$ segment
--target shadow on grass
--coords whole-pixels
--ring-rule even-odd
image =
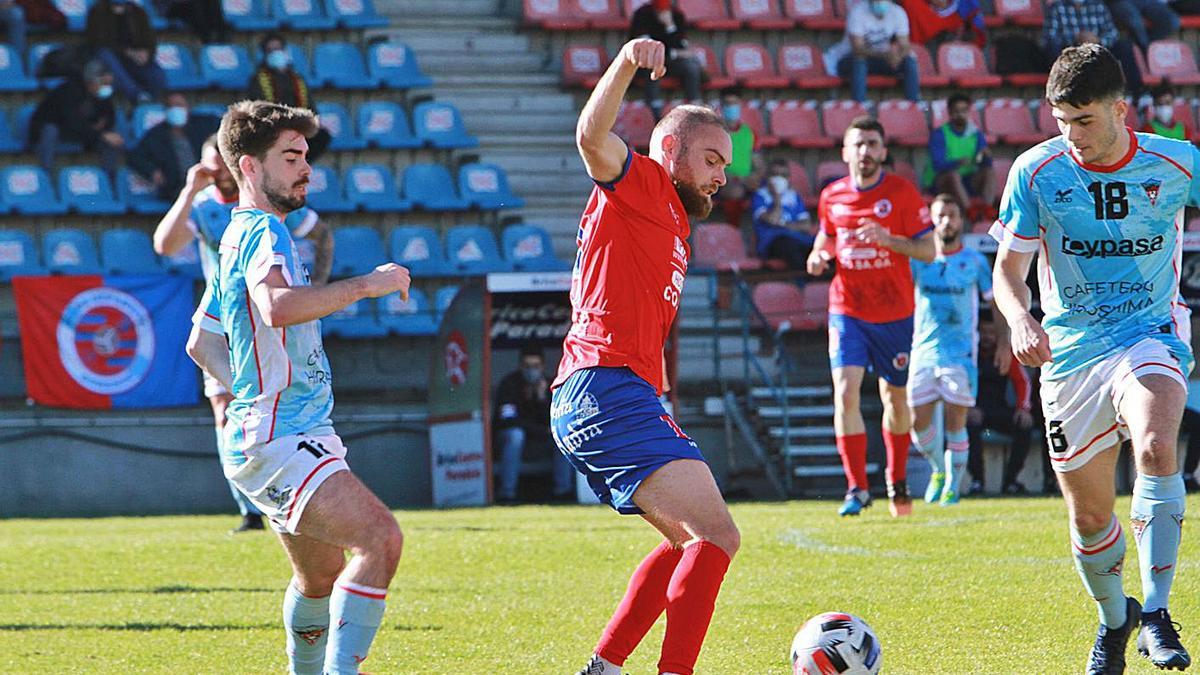
[[[0,624],[0,632],[101,630],[119,632],[142,632],[165,631],[188,632],[260,630],[277,630],[283,627],[276,623],[239,624],[184,624],[173,622],[127,622],[118,624],[110,623],[39,624],[27,623]],[[397,624],[391,629],[406,632],[432,632],[444,630],[440,625],[415,625]]]
[[[223,587],[204,587],[179,585],[148,588],[72,589],[0,589],[0,595],[76,595],[99,594],[159,594],[222,593],[283,593],[280,588],[245,588]]]

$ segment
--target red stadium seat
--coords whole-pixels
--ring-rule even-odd
[[[917,59],[921,88],[932,87],[946,87],[950,85],[950,78],[939,74],[935,67],[933,59],[930,55],[928,50],[922,45],[912,45],[911,47]]]
[[[1044,13],[1041,0],[995,0],[994,5],[995,16],[990,15],[985,17],[985,22],[989,27],[993,27],[1005,24],[1024,27],[1035,27],[1040,28],[1044,22]]]
[[[706,45],[691,41],[689,47],[696,55],[708,77],[703,89],[712,90],[718,90],[733,86],[736,81],[731,77],[726,76],[721,60],[717,58],[715,52]]]
[[[578,13],[578,9],[574,0],[523,0],[525,24],[534,25],[549,30],[582,30],[587,28],[587,20]]]
[[[781,76],[789,78],[794,86],[801,89],[826,89],[835,88],[841,85],[841,78],[827,75],[823,63],[823,56],[820,50],[813,44],[805,42],[784,44],[779,48],[777,60],[778,70]]]
[[[1147,53],[1147,60],[1148,72],[1154,76],[1168,79],[1176,85],[1185,85],[1200,84],[1200,71],[1197,67],[1195,57],[1190,46],[1179,40],[1159,40],[1150,44]]]
[[[1043,135],[1043,140],[1049,138],[1060,135],[1057,123],[1052,114],[1052,107],[1047,103],[1043,101],[1038,107],[1037,118],[1037,125],[1038,131]]]
[[[609,57],[602,46],[592,46],[574,45],[567,48],[562,57],[562,78],[564,86],[574,87],[593,88],[609,63]]]
[[[868,111],[862,103],[850,100],[841,100],[837,101],[826,101],[822,103],[822,125],[825,135],[840,147],[842,138],[851,121],[857,117],[866,115]]]
[[[783,0],[784,15],[790,18],[799,26],[814,31],[843,31],[845,27],[844,16],[839,18],[835,14],[831,0]]]
[[[996,136],[1001,143],[1020,146],[1033,145],[1042,141],[1046,138],[1035,126],[1031,112],[1025,100],[1011,98],[999,98],[988,101],[983,110],[984,131],[990,136]]]
[[[990,220],[980,220],[973,223],[969,231],[974,234],[987,234],[990,230],[991,226],[994,221]]]
[[[1159,85],[1163,81],[1163,77],[1152,73],[1147,63],[1147,61],[1143,53],[1140,49],[1133,49],[1135,61],[1142,76],[1143,82],[1146,86],[1151,87]]]
[[[1125,125],[1135,130],[1137,130],[1141,125],[1140,119],[1137,111],[1134,105],[1126,105],[1126,111]]]
[[[900,160],[893,160],[891,168],[891,172],[900,177],[919,187],[920,183],[918,174],[914,166],[908,162]]]
[[[655,125],[654,117],[650,108],[642,101],[625,101],[619,111],[612,131],[636,148],[645,148],[649,146],[651,134]]]
[[[974,44],[963,42],[950,42],[942,45],[938,50],[937,64],[939,73],[949,77],[955,86],[970,88],[987,88],[1000,86],[1003,80],[1000,76],[989,73],[981,50]]]
[[[1187,221],[1185,228],[1185,232],[1200,232],[1200,217],[1196,217],[1198,218],[1193,218]]]
[[[753,130],[755,138],[755,148],[772,148],[780,145],[780,138],[768,132],[767,124],[760,107],[760,101],[743,101],[741,108],[741,121]]]
[[[883,126],[889,141],[904,146],[922,147],[927,145],[929,140],[929,128],[925,112],[918,104],[905,100],[883,100],[877,108],[877,116],[879,121]]]
[[[577,3],[577,15],[587,20],[588,26],[595,30],[627,30],[630,21],[621,14],[617,0],[570,0]]]
[[[799,148],[830,148],[834,141],[827,137],[823,133],[815,101],[787,101],[782,103],[774,102],[768,104],[771,120],[772,133],[789,146]]]
[[[823,281],[814,281],[806,284],[804,288],[804,309],[811,315],[816,315],[820,320],[820,324],[826,323],[829,306],[829,293],[830,283]]]
[[[804,307],[804,292],[794,283],[783,281],[768,281],[757,284],[752,292],[752,300],[772,330],[778,330],[784,323],[791,329],[803,330],[816,328],[820,326],[819,322],[814,325]]]
[[[1003,76],[1004,80],[1009,86],[1016,87],[1044,87],[1048,78],[1047,74],[1041,73],[1011,73]]]
[[[819,163],[816,172],[817,188],[822,191],[829,183],[848,175],[848,170],[847,166],[843,161],[837,160],[827,160]]]
[[[702,223],[696,226],[693,236],[693,265],[698,268],[722,271],[741,270],[756,270],[762,268],[762,261],[749,255],[746,250],[746,246],[741,234],[734,226],[722,223]]]
[[[793,27],[794,23],[791,19],[784,17],[776,0],[731,0],[730,4],[733,17],[741,22],[748,28],[754,30],[787,30]]]
[[[730,31],[738,29],[740,25],[739,21],[729,16],[724,0],[678,0],[678,7],[687,18],[689,24],[701,30],[716,31]]]
[[[1008,176],[1014,162],[1012,158],[1002,157],[993,157],[993,169],[996,183],[995,184],[997,200],[1003,195]]]
[[[806,206],[811,210],[815,210],[817,203],[818,194],[814,189],[808,170],[800,163],[793,160],[787,160],[789,171],[789,180],[792,187],[804,201]]]
[[[779,89],[787,87],[790,83],[788,78],[780,76],[775,70],[774,62],[765,48],[758,44],[750,43],[732,43],[725,49],[725,72],[745,88]]]

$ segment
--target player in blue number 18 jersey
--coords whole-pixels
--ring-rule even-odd
[[[1183,208],[1200,204],[1200,151],[1190,144],[1126,129],[1123,71],[1111,53],[1097,44],[1065,48],[1051,69],[1045,93],[1062,134],[1023,153],[1011,169],[993,235],[1000,244],[994,272],[996,303],[1010,326],[1013,352],[1023,364],[1042,368],[1042,398],[1050,457],[1068,506],[1074,559],[1087,591],[1098,603],[1101,627],[1090,656],[1088,673],[1123,673],[1127,639],[1140,623],[1137,649],[1159,668],[1186,668],[1191,662],[1168,612],[1168,599],[1176,567],[1184,510],[1185,485],[1177,465],[1176,446],[1192,361],[1186,308],[1178,302]],[[1114,512],[1114,474],[1121,440],[1130,439],[1137,468],[1131,510],[1145,605],[1125,596],[1121,576],[1126,541]],[[1030,314],[1026,275],[1036,254],[1043,321],[1040,325]]]

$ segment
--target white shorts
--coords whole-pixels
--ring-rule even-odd
[[[318,435],[297,434],[278,438],[268,443],[252,447],[245,451],[246,461],[239,465],[225,464],[225,476],[259,508],[277,532],[294,534],[308,501],[323,482],[334,473],[350,469],[345,459],[346,449],[338,435]]]
[[[916,368],[910,372],[907,388],[907,395],[910,406],[918,406],[942,400],[952,404],[964,407],[974,407],[976,396],[974,379],[971,372],[964,366],[931,366]]]
[[[229,393],[227,389],[218,381],[202,370],[203,384],[203,393],[206,398],[210,398]]]
[[[1083,466],[1099,453],[1128,438],[1127,427],[1119,412],[1123,396],[1138,377],[1153,374],[1165,375],[1174,379],[1187,391],[1187,382],[1177,360],[1163,343],[1153,338],[1146,338],[1122,352],[1113,355],[1088,368],[1072,374],[1060,380],[1042,382],[1040,391],[1046,423],[1047,444],[1052,468],[1058,472],[1068,472]]]

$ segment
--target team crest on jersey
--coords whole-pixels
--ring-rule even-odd
[[[873,209],[874,214],[879,218],[885,218],[893,212],[893,206],[889,199],[884,198],[878,201],[874,204]]]
[[[899,371],[907,369],[909,362],[909,352],[900,352],[893,359],[892,364],[895,369]]]
[[[304,627],[297,627],[292,630],[299,639],[311,646],[315,645],[327,631],[328,626],[308,626]]]
[[[145,306],[133,296],[117,289],[104,287],[85,290],[74,297],[63,310],[56,333],[59,356],[65,369],[80,386],[97,394],[110,395],[126,392],[139,384],[148,373],[155,354],[155,336],[150,315]]]
[[[1158,179],[1153,179],[1143,182],[1141,185],[1145,191],[1151,205],[1154,206],[1159,196],[1162,181]]]

